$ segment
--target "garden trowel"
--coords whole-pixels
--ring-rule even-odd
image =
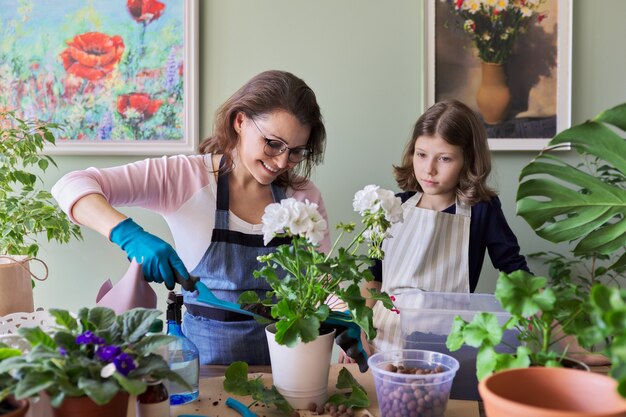
[[[217,298],[209,288],[205,284],[201,282],[199,277],[190,275],[188,279],[183,278],[177,274],[176,280],[186,291],[198,291],[197,301],[210,305],[212,307],[234,312],[241,314],[248,315],[259,319],[263,319],[267,320],[269,318],[254,312],[244,309],[237,303],[227,301]]]

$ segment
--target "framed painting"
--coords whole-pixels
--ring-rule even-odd
[[[555,134],[569,127],[571,122],[571,0],[425,0],[425,107],[446,99],[458,99],[476,111],[485,124],[491,150],[538,150],[543,148]]]
[[[198,140],[198,81],[198,0],[129,0],[125,1],[95,0],[88,1],[80,0],[0,0],[0,80],[0,110],[15,110],[21,118],[44,120],[60,124],[56,146],[47,146],[46,154],[157,155],[195,152]]]

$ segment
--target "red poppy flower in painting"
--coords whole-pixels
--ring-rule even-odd
[[[131,93],[118,96],[117,101],[117,110],[123,118],[133,120],[140,122],[150,119],[158,110],[162,104],[162,100],[158,99],[152,99],[148,94],[142,93]]]
[[[147,25],[154,20],[158,19],[161,15],[166,5],[156,0],[127,0],[127,7],[132,17],[135,21],[143,23]]]
[[[68,47],[60,54],[64,67],[68,73],[90,81],[96,81],[102,78],[112,71],[119,62],[124,51],[124,44],[123,40],[119,35],[111,36],[98,32],[88,32],[75,36],[72,40],[67,42]]]

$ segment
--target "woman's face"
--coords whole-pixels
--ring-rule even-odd
[[[292,150],[306,147],[310,134],[310,127],[299,122],[295,116],[288,112],[281,110],[277,110],[254,119],[248,117],[243,113],[239,113],[235,120],[235,129],[239,135],[239,142],[237,147],[238,163],[245,168],[254,179],[261,184],[267,185],[272,183],[278,176],[294,167],[298,164],[289,160],[290,153],[292,154],[291,159],[295,159],[294,154],[300,152]],[[268,156],[265,150],[269,149],[268,140],[276,147],[282,143],[289,148],[277,156]]]
[[[464,164],[464,160],[462,148],[458,146],[450,144],[438,135],[433,136],[419,136],[415,143],[415,148],[413,156],[414,174],[421,187],[425,195],[437,196],[445,199],[449,199],[453,202],[456,195],[456,190]]]

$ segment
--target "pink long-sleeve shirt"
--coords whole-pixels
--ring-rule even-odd
[[[121,166],[103,169],[91,168],[66,174],[54,185],[51,191],[60,206],[68,215],[72,221],[77,222],[72,215],[73,205],[83,197],[90,194],[101,194],[113,207],[131,206],[142,207],[161,214],[170,228],[178,254],[188,270],[194,270],[211,242],[212,232],[214,228],[217,191],[217,183],[212,163],[211,154],[190,156],[184,155],[148,159]],[[328,221],[326,209],[320,192],[314,184],[310,181],[297,190],[290,188],[286,190],[287,197],[292,197],[300,201],[307,200],[318,205],[319,213]],[[230,230],[251,234],[262,234],[262,224],[249,224],[230,212]],[[327,253],[330,248],[330,238],[327,230],[319,249]]]

